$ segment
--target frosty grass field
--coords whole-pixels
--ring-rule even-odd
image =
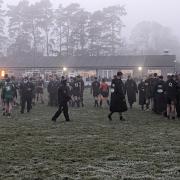
[[[107,118],[108,108],[96,109],[93,106],[93,100],[86,91],[85,100],[86,107],[79,109],[70,109],[71,122],[65,123],[63,116],[55,123],[51,122],[51,116],[57,109],[44,105],[36,105],[30,114],[20,115],[18,107],[13,111],[13,115],[11,119],[7,119],[6,117],[0,116],[0,179],[5,180],[68,180],[74,179],[91,180],[111,180],[115,179],[120,180],[143,180],[164,179],[180,180],[180,120],[168,120],[149,112],[141,112],[137,105],[134,110],[129,110],[125,116],[128,121],[122,122],[119,120],[117,115],[113,115],[113,121],[109,122]]]

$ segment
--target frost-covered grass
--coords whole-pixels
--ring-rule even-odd
[[[108,111],[107,107],[100,109],[94,109],[92,98],[86,94],[86,107],[79,109],[71,109],[70,111],[72,122],[65,123],[63,116],[55,123],[51,122],[51,117],[57,108],[52,108],[45,105],[37,105],[30,114],[21,115],[18,108],[14,111],[11,119],[7,119],[6,117],[0,116],[0,179],[5,180],[7,179],[12,180],[21,179],[26,180],[41,180],[74,179],[93,180],[106,179],[110,180],[117,179],[143,179],[147,180],[156,179],[180,179],[180,120],[167,120],[150,112],[141,112],[137,107],[125,114],[127,121],[123,122],[119,121],[118,116],[114,115],[112,123],[108,121],[107,116]]]

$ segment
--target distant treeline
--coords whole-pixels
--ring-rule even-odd
[[[74,3],[67,6],[60,5],[55,9],[50,1],[51,0],[42,0],[33,4],[30,3],[26,0],[22,0],[16,5],[7,5],[6,11],[1,7],[4,6],[3,2],[0,0],[0,51],[1,55],[16,56],[27,55],[38,56],[36,55],[57,56],[111,56],[121,55],[123,50],[127,53],[131,54],[142,53],[152,53],[152,54],[161,52],[165,49],[177,49],[177,39],[164,27],[157,23],[147,22],[142,22],[135,27],[128,41],[122,36],[122,30],[125,26],[122,19],[127,13],[125,7],[120,5],[113,6],[94,12],[89,12],[82,8],[81,8],[79,4]]]

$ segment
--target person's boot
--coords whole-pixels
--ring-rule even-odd
[[[77,106],[79,109],[80,105],[80,102],[78,100],[77,102]]]
[[[112,117],[111,112],[108,116],[109,121],[112,121]]]
[[[97,103],[95,99],[94,106],[95,107],[97,107]]]
[[[122,121],[127,121],[125,119],[121,114],[120,119]]]
[[[95,107],[98,107],[99,105],[97,100],[95,100]]]
[[[143,112],[144,110],[144,106],[142,104],[141,109]]]
[[[11,118],[11,113],[7,113],[7,117],[10,118]]]
[[[100,107],[102,107],[102,99],[100,102]]]
[[[53,117],[51,120],[54,122],[56,122],[56,118]]]
[[[75,102],[73,101],[72,100],[71,107],[74,107],[75,106]]]

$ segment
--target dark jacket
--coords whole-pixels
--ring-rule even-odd
[[[125,88],[127,95],[129,103],[133,103],[136,102],[136,94],[138,90],[137,91],[137,86],[136,82],[132,79],[128,79],[125,84]]]
[[[145,86],[145,82],[141,81],[139,85],[138,84],[139,98],[139,105],[145,105],[146,103],[146,97]]]
[[[125,97],[125,88],[124,84],[121,79],[113,79],[111,85],[111,94],[110,111],[113,112],[123,112],[127,111],[127,107]]]
[[[178,88],[177,82],[175,80],[171,79],[170,79],[165,83],[165,87],[166,95],[168,98],[176,99]]]
[[[58,89],[58,104],[61,105],[62,105],[66,103],[71,99],[70,95],[70,91],[68,86],[67,85],[61,84]]]
[[[166,103],[165,90],[165,82],[163,80],[159,80],[154,87],[153,93],[154,101],[154,111],[157,113],[161,113],[165,111],[166,107]]]
[[[20,95],[23,96],[32,96],[33,94],[33,92],[35,88],[33,84],[33,83],[28,81],[27,83],[22,82],[20,85]]]
[[[94,95],[92,96],[96,96],[100,94],[100,82],[96,80],[92,82],[91,91],[91,93]]]

